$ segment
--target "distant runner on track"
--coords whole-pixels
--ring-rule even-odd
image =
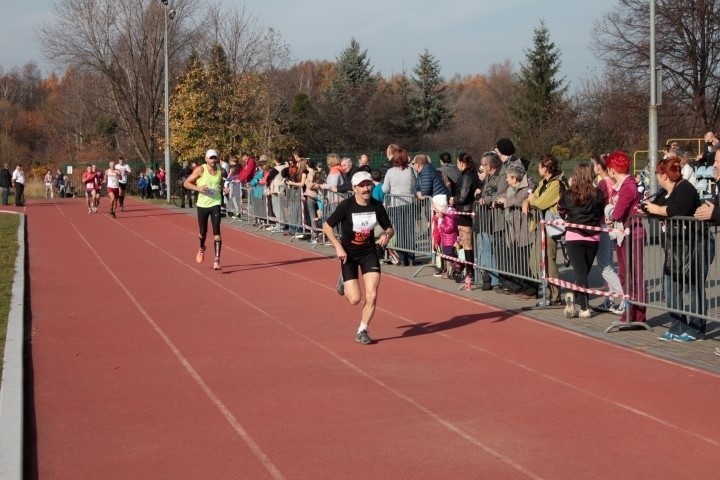
[[[110,215],[112,218],[116,218],[116,213],[115,215],[120,189],[120,181],[121,172],[116,169],[114,161],[110,161],[108,169],[105,171],[104,180],[110,200]]]
[[[115,168],[120,172],[119,187],[118,203],[120,207],[120,211],[124,211],[124,205],[125,193],[127,189],[129,178],[131,171],[130,166],[125,163],[125,160],[123,156],[119,157]]]
[[[354,174],[351,180],[354,196],[342,201],[323,225],[323,231],[335,248],[336,254],[341,261],[341,274],[335,287],[340,295],[345,295],[351,305],[356,305],[362,300],[358,278],[358,267],[362,274],[365,290],[365,304],[355,341],[365,345],[373,343],[367,331],[375,311],[381,271],[374,234],[376,223],[384,230],[377,243],[384,248],[395,233],[386,210],[382,203],[371,197],[374,184],[369,173],[362,171]],[[342,240],[338,240],[333,229],[340,224]]]
[[[85,195],[87,201],[88,211],[89,214],[95,213],[97,210],[95,206],[95,202],[96,186],[97,178],[96,174],[92,170],[92,168],[89,164],[86,169],[81,178]]]
[[[211,220],[214,238],[214,250],[215,254],[213,270],[221,270],[220,261],[220,256],[222,241],[220,233],[221,213],[221,197],[223,193],[227,194],[228,190],[222,187],[223,180],[221,169],[217,167],[218,159],[217,150],[211,149],[206,152],[205,157],[206,163],[195,168],[192,173],[185,181],[183,185],[185,189],[195,191],[199,193],[196,204],[198,215],[200,248],[196,256],[197,263],[202,263],[204,259],[205,245],[209,219]]]

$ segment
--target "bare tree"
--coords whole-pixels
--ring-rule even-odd
[[[713,128],[718,123],[720,112],[720,23],[718,19],[720,0],[656,0],[656,42],[657,62],[664,70],[664,85],[669,96],[680,101],[697,120],[697,129],[704,131]],[[592,47],[599,58],[605,61],[611,70],[623,70],[644,81],[649,75],[649,4],[647,0],[619,0],[618,5],[595,23],[594,33],[595,43]]]
[[[209,52],[215,45],[221,45],[227,55],[231,70],[238,75],[256,71],[262,67],[267,41],[265,30],[258,25],[257,18],[253,17],[246,13],[245,7],[228,9],[217,3],[209,6],[206,15],[202,32],[205,50]]]
[[[157,150],[155,142],[156,132],[161,132],[161,117],[164,93],[164,7],[160,1],[142,2],[135,0],[60,0],[54,7],[55,21],[39,28],[36,33],[46,58],[60,68],[75,68],[79,70],[99,74],[104,82],[104,89],[95,93],[107,97],[112,111],[102,112],[116,118],[120,130],[125,134],[131,148],[139,158],[146,161],[154,159]],[[168,56],[173,60],[183,55],[189,43],[195,36],[195,30],[190,27],[194,15],[198,12],[200,0],[177,0],[171,4],[176,13],[174,20],[168,25]],[[183,62],[170,60],[170,67],[177,71]]]
[[[29,62],[21,69],[15,68],[6,74],[3,71],[2,67],[0,67],[0,99],[15,104],[19,105],[26,109],[36,109],[40,104],[43,98],[42,79],[41,73],[37,65],[33,62]]]

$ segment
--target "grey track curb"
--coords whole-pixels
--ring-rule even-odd
[[[4,356],[2,383],[0,387],[0,477],[4,480],[23,479],[23,408],[24,404],[23,391],[24,321],[25,275],[26,248],[25,243],[25,215],[20,213],[20,222],[18,228],[18,252],[15,264],[15,274],[12,287]]]

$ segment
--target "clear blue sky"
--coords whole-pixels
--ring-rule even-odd
[[[617,4],[617,0],[370,0],[361,1],[331,0],[222,0],[227,6],[242,6],[257,19],[259,25],[276,29],[290,46],[294,57],[301,60],[334,60],[354,36],[367,51],[374,69],[385,76],[402,71],[403,67],[409,72],[417,62],[419,54],[426,48],[438,59],[444,76],[486,73],[490,65],[510,60],[516,68],[525,57],[523,52],[532,46],[532,31],[543,19],[550,30],[551,38],[562,53],[562,74],[575,88],[580,79],[601,74],[599,64],[589,49],[593,22]],[[42,57],[34,35],[35,28],[44,22],[52,21],[52,0],[0,0],[0,65],[6,71],[32,60],[39,64],[44,74],[50,73],[50,66]]]

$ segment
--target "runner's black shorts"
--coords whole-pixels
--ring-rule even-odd
[[[342,265],[342,273],[344,281],[358,279],[358,266],[363,275],[370,272],[375,272],[380,273],[380,262],[376,251],[374,248],[364,253],[352,254],[346,251],[347,253],[346,261]]]

